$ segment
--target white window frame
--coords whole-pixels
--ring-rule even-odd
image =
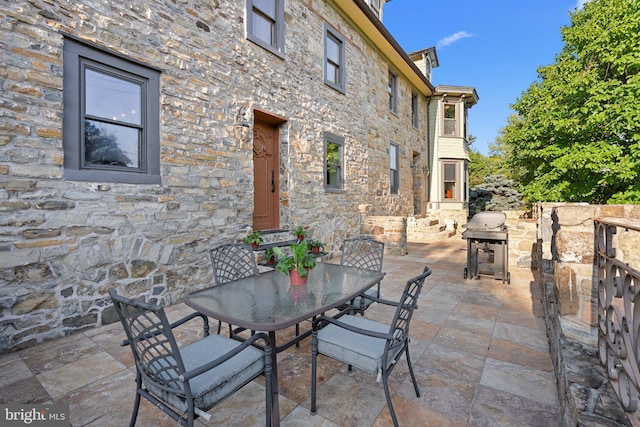
[[[456,137],[459,136],[459,103],[455,102],[450,102],[444,101],[442,111],[442,130],[441,134],[444,136]],[[450,111],[448,107],[452,107],[454,114],[454,118],[447,118],[447,111]],[[448,130],[451,126],[453,127],[452,132]]]
[[[463,187],[461,180],[461,167],[464,161],[458,160],[441,160],[441,168],[442,202],[458,202],[462,201],[460,192]],[[448,166],[453,168],[453,179],[447,175]],[[451,190],[451,197],[448,197],[447,190]]]
[[[395,143],[391,143],[389,147],[389,170],[390,172],[389,177],[390,189],[389,187],[390,194],[399,194],[400,182],[400,154],[399,145]]]

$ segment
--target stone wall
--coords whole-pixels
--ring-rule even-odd
[[[361,225],[360,234],[364,236],[369,236],[378,241],[385,243],[384,254],[402,256],[407,255],[408,251],[407,246],[407,218],[396,216],[364,216]]]
[[[538,221],[538,236],[532,263],[536,276],[536,281],[543,287],[543,304],[552,361],[556,373],[565,426],[588,425],[631,426],[630,415],[626,414],[598,358],[597,327],[597,271],[594,264],[594,219],[598,218],[616,222],[637,224],[640,219],[640,206],[626,205],[603,206],[583,204],[548,203],[539,205],[536,214]],[[631,263],[637,262],[637,246],[632,237],[621,245],[627,248],[625,260]]]
[[[403,76],[399,75],[398,114],[388,112],[387,90],[389,65],[386,58],[334,4],[323,0],[285,1],[285,58],[280,58],[245,39],[245,2],[191,0],[134,2],[20,0],[0,2],[0,213],[0,352],[22,347],[115,320],[106,291],[115,286],[122,294],[168,305],[178,301],[186,293],[212,283],[207,250],[220,243],[241,240],[252,227],[253,197],[252,141],[240,142],[235,135],[235,116],[244,108],[251,124],[255,107],[285,119],[279,129],[280,144],[281,228],[303,225],[335,250],[343,239],[360,234],[359,206],[367,202],[373,215],[413,215],[414,188],[425,188],[411,166],[418,159],[417,170],[423,169],[426,126],[416,129],[411,125],[411,88]],[[62,132],[63,102],[63,32],[124,56],[160,69],[160,185],[140,185],[64,180]],[[326,21],[346,39],[346,95],[323,85],[323,27]],[[323,187],[323,131],[345,137],[344,191],[329,193]],[[400,144],[400,192],[389,194],[388,148],[391,141]],[[426,117],[426,98],[420,96],[420,117]]]

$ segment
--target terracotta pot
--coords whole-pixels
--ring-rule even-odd
[[[312,253],[315,254],[319,254],[320,252],[320,247],[312,247]]]
[[[259,247],[259,243],[252,243],[251,245],[252,249],[258,249]]]
[[[294,285],[304,285],[307,283],[308,275],[308,269],[307,272],[307,277],[301,277],[296,269],[294,269],[289,272],[290,280],[291,284]]]
[[[297,303],[309,297],[309,291],[306,285],[297,285],[295,286],[291,286],[290,289],[290,296],[293,302]]]
[[[267,261],[268,266],[269,265],[271,265],[275,264],[275,256],[271,256]]]
[[[304,239],[304,235],[299,235],[297,236],[298,242],[302,242]]]

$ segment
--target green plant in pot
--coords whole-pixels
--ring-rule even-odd
[[[293,234],[297,237],[298,241],[299,242],[303,241],[307,233],[305,229],[301,226],[298,226],[298,227],[294,229]]]
[[[275,248],[271,247],[273,248],[268,248],[266,249],[264,254],[266,262],[270,265],[275,264],[276,254]]]
[[[305,284],[308,278],[309,271],[316,266],[316,261],[314,256],[309,253],[309,248],[306,241],[300,241],[302,242],[292,244],[289,246],[291,253],[290,255],[286,255],[279,246],[274,248],[278,261],[274,270],[289,274],[292,285]]]
[[[318,240],[310,240],[308,244],[309,248],[311,249],[312,253],[317,254],[325,247],[324,243]]]
[[[251,245],[253,249],[257,249],[259,246],[264,240],[262,232],[260,230],[256,230],[246,236],[242,241],[246,244],[251,244]]]

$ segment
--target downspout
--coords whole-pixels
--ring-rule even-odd
[[[425,171],[426,177],[426,195],[425,214],[427,214],[427,208],[430,204],[430,191],[431,175],[430,173],[431,161],[430,142],[431,144],[430,131],[430,104],[433,96],[433,92],[427,97],[426,121],[427,125],[426,134],[426,153],[427,155]]]

